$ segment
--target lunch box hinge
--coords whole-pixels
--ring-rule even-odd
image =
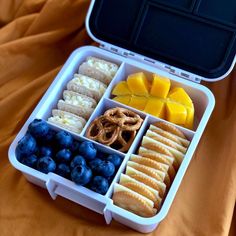
[[[100,44],[100,48],[101,48],[110,52],[120,55],[124,57],[128,57],[128,56],[130,52],[121,48],[115,47],[113,45],[105,44]]]
[[[150,58],[145,57],[139,54],[134,53],[129,51],[115,46],[110,44],[107,44],[103,43],[105,44],[100,44],[100,47],[103,49],[122,56],[144,63],[157,68],[179,77],[185,79],[198,83],[200,83],[202,79],[201,77],[196,75],[169,65]]]
[[[202,79],[200,78],[202,77],[198,76],[195,75],[182,70],[174,67],[169,66],[167,67],[169,71],[168,71],[169,73],[177,76],[181,78],[182,78],[198,83],[200,83]]]

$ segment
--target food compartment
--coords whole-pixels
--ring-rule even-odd
[[[236,1],[232,0],[222,1],[224,0],[219,1],[209,0],[199,0],[197,4],[197,6],[195,10],[195,13],[206,18],[211,19],[230,26],[236,27]]]
[[[161,214],[163,205],[165,204],[165,199],[169,199],[169,192],[172,192],[175,188],[176,182],[181,181],[178,172],[183,173],[182,164],[185,160],[189,158],[189,154],[188,149],[190,148],[191,142],[195,134],[195,132],[180,128],[166,122],[160,121],[152,117],[148,117],[142,135],[138,143],[136,141],[136,149],[131,153],[127,154],[127,164],[123,172],[120,176],[119,182],[114,185],[114,191],[112,196],[114,207],[113,209],[115,214],[119,209],[117,208],[122,208],[136,216],[140,216],[143,220],[152,217],[156,218]]]
[[[157,69],[151,68],[148,69],[142,65],[137,66],[137,63],[128,62],[124,64],[119,77],[114,80],[112,85],[109,89],[111,99],[143,112],[142,113],[151,115],[171,122],[191,130],[196,130],[204,114],[209,102],[209,97],[208,92],[201,86],[198,88],[187,83],[183,80],[178,79],[171,75]],[[132,76],[133,83],[128,84],[129,76]],[[137,74],[136,78],[133,77]],[[146,80],[148,81],[146,85]]]
[[[86,137],[104,145],[108,146],[108,148],[115,149],[120,152],[124,153],[128,152],[133,143],[134,140],[140,129],[145,118],[145,115],[131,108],[127,108],[125,105],[119,104],[109,99],[104,98],[102,104],[93,116],[94,119],[89,122],[86,127],[86,131],[82,134]]]
[[[41,119],[34,119],[27,128],[25,133],[21,133],[18,141],[14,143],[15,147],[13,149],[15,157],[19,163],[20,166],[29,171],[31,176],[43,176],[54,173],[56,179],[58,178],[63,182],[70,183],[70,186],[78,186],[78,189],[82,191],[86,188],[91,192],[97,193],[102,195],[106,194],[122,163],[124,158],[124,154],[118,153],[94,142],[85,138],[74,135],[59,128],[51,126]],[[95,193],[94,199],[96,199],[96,195]]]
[[[119,74],[119,68],[122,62],[116,59],[112,59],[98,53],[98,49],[93,51],[90,47],[88,50],[81,50],[80,57],[73,54],[66,64],[65,68],[54,82],[52,86],[49,89],[51,94],[44,101],[44,109],[39,110],[37,116],[45,119],[50,123],[58,126],[75,133],[79,134],[82,130],[89,118],[104,95],[112,80],[114,78]]]

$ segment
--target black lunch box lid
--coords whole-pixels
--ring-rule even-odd
[[[236,46],[236,0],[92,0],[87,21],[87,30],[94,39],[99,42],[105,42],[144,56],[202,77],[208,80],[215,81],[224,78],[232,69],[235,62]]]

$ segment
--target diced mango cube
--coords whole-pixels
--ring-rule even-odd
[[[186,121],[187,115],[187,110],[182,104],[171,102],[167,102],[166,107],[166,119],[171,122],[180,125],[184,125]]]
[[[127,81],[128,87],[132,94],[142,96],[148,96],[149,92],[149,84],[147,79],[144,73],[143,72],[139,72],[139,73],[132,74],[128,76]]]
[[[128,105],[132,107],[142,111],[145,107],[148,100],[146,97],[142,96],[132,96]]]
[[[192,107],[186,107],[187,111],[187,115],[186,120],[184,127],[188,128],[189,129],[193,129],[194,121],[194,108],[192,104]]]
[[[113,98],[113,100],[114,100],[123,104],[128,105],[130,101],[131,97],[131,95],[128,95],[124,96],[118,96]]]
[[[162,98],[166,98],[168,94],[171,84],[169,79],[159,75],[155,74],[153,74],[153,80],[150,93],[153,97],[154,96]]]
[[[192,106],[192,101],[191,99],[184,89],[179,87],[175,87],[177,88],[172,89],[169,94],[168,97],[169,98],[174,101],[182,104],[188,106]]]
[[[116,95],[117,96],[122,95],[120,96],[127,95],[131,95],[131,91],[129,89],[126,81],[122,81],[117,84],[116,85],[113,90],[112,93],[112,95]]]
[[[164,119],[165,115],[165,102],[162,100],[158,98],[150,97],[145,107],[144,112],[145,112],[152,115],[157,117],[162,118]]]

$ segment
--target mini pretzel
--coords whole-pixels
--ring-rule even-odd
[[[137,130],[139,129],[141,125],[143,120],[139,115],[134,112],[124,108],[116,107],[117,108],[113,108],[106,111],[104,115],[106,116],[106,119],[112,123],[116,124],[124,130],[128,130],[132,131]]]
[[[118,136],[116,140],[111,145],[111,147],[118,148],[119,151],[124,152],[128,151],[128,150],[132,143],[136,135],[136,131],[122,130],[121,128],[118,133]]]
[[[98,141],[103,144],[108,145],[110,145],[117,139],[119,131],[119,127],[115,126],[116,125],[112,124],[107,121],[105,116],[102,116],[95,119],[88,128],[86,134],[87,137],[93,140]]]

